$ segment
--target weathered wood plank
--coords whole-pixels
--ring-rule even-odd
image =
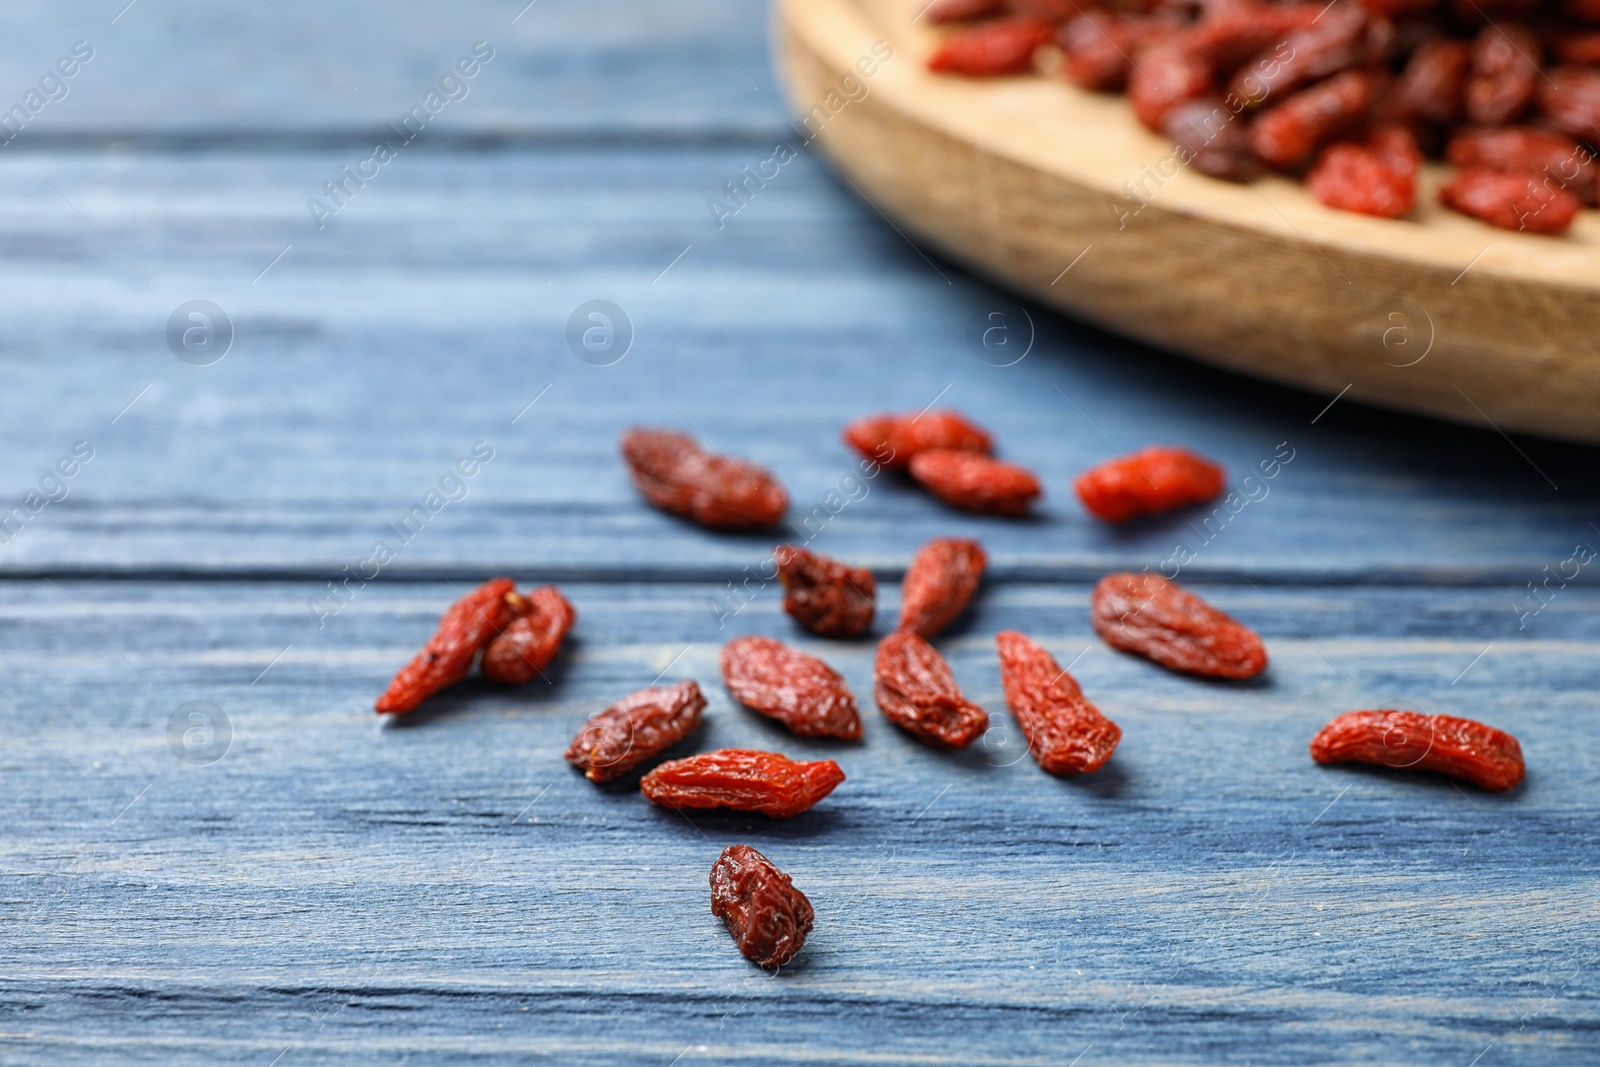
[[[64,0],[52,4],[12,5],[0,53],[0,99],[9,109],[81,41],[93,54],[71,77],[44,87],[55,98],[42,104],[0,154],[81,139],[161,144],[223,141],[256,147],[309,138],[339,138],[359,144],[399,123],[433,91],[438,93],[424,139],[479,138],[751,136],[782,128],[785,119],[766,57],[765,6],[709,0],[582,0],[464,0],[444,5],[407,0],[330,5],[284,0],[258,5],[217,5],[198,0],[106,4],[97,0]],[[443,86],[440,81],[480,41],[492,56],[473,77]]]
[[[0,449],[8,510],[80,439],[96,449],[63,500],[0,549],[0,568],[14,574],[74,571],[331,574],[358,564],[478,440],[496,451],[467,493],[400,550],[388,574],[464,575],[488,566],[557,573],[732,575],[760,562],[773,537],[713,538],[640,506],[614,453],[619,430],[638,421],[699,428],[717,447],[770,464],[792,490],[794,531],[820,530],[818,546],[892,571],[930,534],[966,532],[983,537],[1001,568],[1084,578],[1114,566],[1160,565],[1182,543],[1196,554],[1185,572],[1346,580],[1529,582],[1596,534],[1594,452],[1398,418],[1213,372],[1124,344],[1032,308],[1038,339],[1020,364],[991,367],[968,348],[968,328],[1007,303],[996,292],[925,259],[803,156],[719,230],[705,201],[761,152],[714,149],[406,155],[316,231],[303,203],[345,155],[141,157],[117,161],[49,154],[0,159],[0,191],[15,208],[0,225],[0,282],[12,296],[0,367],[11,387],[0,398]],[[1008,523],[957,516],[889,477],[838,492],[855,464],[836,436],[847,418],[882,408],[916,410],[938,399],[996,428],[1004,453],[1041,471],[1048,497],[1037,522]],[[1089,464],[1155,440],[1188,443],[1225,460],[1236,481],[1277,454],[1295,457],[1234,516],[1199,511],[1114,531],[1085,520],[1069,490],[1072,477]],[[170,354],[163,334],[174,307],[195,297],[219,302],[238,327],[234,349],[215,366],[192,367]],[[632,352],[612,367],[580,362],[564,338],[574,308],[599,296],[622,304],[636,327]]]
[[[578,642],[550,685],[508,692],[473,683],[407,724],[378,723],[368,702],[454,591],[447,585],[374,584],[320,632],[307,634],[299,583],[59,583],[0,585],[0,661],[10,682],[0,792],[9,817],[0,844],[7,966],[0,982],[0,1032],[8,1062],[88,1063],[121,1053],[133,1062],[266,1062],[286,1048],[302,1063],[376,1054],[460,1063],[589,1062],[1001,1063],[1134,1062],[1286,1061],[1468,1062],[1486,1048],[1510,1063],[1583,1062],[1595,1044],[1596,777],[1600,770],[1592,665],[1599,640],[1593,595],[1568,590],[1516,636],[1495,622],[1511,589],[1304,588],[1211,587],[1213,600],[1264,630],[1275,665],[1263,686],[1203,685],[1109,652],[1087,632],[1082,584],[998,584],[945,647],[971,696],[998,697],[989,633],[1010,626],[1038,634],[1073,670],[1127,734],[1110,769],[1089,779],[1051,780],[1002,738],[1009,721],[995,702],[996,733],[965,755],[937,755],[888,727],[869,705],[862,746],[796,741],[730,704],[713,673],[718,642],[732,632],[790,633],[770,592],[718,632],[699,606],[714,586],[573,585]],[[851,778],[815,811],[790,822],[656,811],[626,789],[596,790],[559,759],[575,719],[662,671],[705,681],[712,706],[696,747],[743,744],[838,758]],[[1398,699],[1483,717],[1517,732],[1531,762],[1526,786],[1494,797],[1426,776],[1316,767],[1304,755],[1307,737],[1335,711]],[[721,847],[738,839],[758,845],[789,868],[819,910],[802,964],[768,981],[738,958],[706,908],[705,872]],[[230,751],[205,767],[179,762],[165,733],[174,707],[193,698],[216,702],[233,726]],[[836,664],[869,704],[871,643],[805,642]]]

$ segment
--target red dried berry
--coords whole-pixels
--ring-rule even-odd
[[[925,639],[931,639],[964,611],[977,589],[986,563],[986,556],[981,545],[975,539],[941,538],[930,541],[919,550],[907,571],[902,587],[902,608],[898,628],[910,631]]]
[[[621,448],[636,487],[651,505],[709,527],[723,529],[750,529],[774,525],[786,511],[788,502],[784,489],[768,471],[756,465],[703,451],[689,436],[674,431],[636,428],[624,433]]]
[[[821,660],[788,647],[775,640],[759,636],[745,636],[726,643],[721,653],[722,676],[733,697],[745,706],[779,722],[799,737],[833,737],[848,740],[860,740],[863,730],[855,699],[841,676]]]
[[[1591,203],[1595,202],[1597,183],[1593,152],[1562,133],[1531,127],[1505,127],[1496,129],[1469,129],[1458,131],[1446,147],[1446,160],[1455,166],[1554,178],[1556,185]]]
[[[554,585],[533,590],[514,607],[520,611],[485,648],[481,666],[482,673],[492,681],[516,685],[525,684],[541,673],[555,657],[565,636],[575,622],[575,610]]]
[[[748,749],[722,749],[663,763],[642,777],[641,790],[650,801],[668,808],[723,808],[761,813],[773,818],[789,818],[809,810],[846,779],[838,764],[831,760],[804,762],[791,760],[780,754]]]
[[[624,776],[646,761],[682,741],[700,725],[706,701],[696,682],[687,680],[668,687],[642,689],[628,695],[588,721],[573,739],[565,754],[566,760],[583,771],[592,782],[601,783]]]
[[[1521,26],[1492,24],[1483,28],[1473,42],[1471,72],[1466,91],[1465,112],[1469,121],[1481,125],[1495,126],[1513,121],[1526,111],[1534,99],[1543,44],[1532,30]]]
[[[785,590],[784,610],[804,627],[821,636],[833,638],[851,638],[868,630],[875,612],[875,579],[868,569],[850,567],[795,545],[781,545],[773,552],[779,578]]]
[[[1463,110],[1471,57],[1471,46],[1463,41],[1444,38],[1425,41],[1415,49],[1395,83],[1392,101],[1396,117],[1444,124],[1457,121]]]
[[[1259,164],[1250,149],[1245,122],[1236,116],[1217,97],[1207,96],[1172,107],[1162,122],[1161,132],[1173,141],[1191,166],[1202,173],[1232,181],[1243,181],[1259,171]]]
[[[1323,143],[1360,123],[1367,113],[1372,93],[1372,77],[1364,71],[1350,70],[1295,93],[1259,116],[1250,129],[1250,145],[1257,157],[1270,166],[1286,170],[1295,168],[1308,160]]]
[[[996,635],[1005,700],[1016,719],[1032,755],[1041,768],[1052,774],[1084,773],[1099,770],[1111,756],[1121,737],[1121,730],[1085,698],[1076,680],[1044,649],[1020,632],[1004,631]]]
[[[1091,598],[1091,624],[1112,647],[1146,657],[1172,670],[1206,677],[1244,679],[1259,675],[1267,665],[1266,651],[1259,637],[1243,625],[1172,582],[1151,573],[1123,572],[1108,575],[1096,585]]]
[[[1576,139],[1593,145],[1600,137],[1596,132],[1600,127],[1600,69],[1564,66],[1549,70],[1537,85],[1538,108],[1547,124]]]
[[[1138,516],[1153,515],[1213,499],[1222,492],[1226,474],[1222,467],[1187,449],[1163,446],[1151,446],[1126,456],[1102,464],[1080,475],[1075,483],[1075,490],[1086,509],[1104,521],[1121,523]]]
[[[1042,494],[1038,478],[1024,468],[974,452],[940,449],[919,452],[911,462],[910,473],[915,480],[944,503],[960,509],[984,514],[1014,516],[1024,514],[1032,502]]]
[[[1565,232],[1582,208],[1582,202],[1549,179],[1541,180],[1522,174],[1509,174],[1475,168],[1461,171],[1440,188],[1440,200],[1455,210],[1504,229],[1553,235]]]
[[[1300,87],[1356,64],[1361,58],[1368,22],[1368,16],[1357,4],[1332,4],[1324,9],[1326,15],[1312,24],[1296,29],[1285,37],[1273,27],[1264,26],[1259,47],[1264,49],[1240,69],[1229,84],[1229,90],[1237,99],[1259,105],[1269,98],[1280,97]]]
[[[945,660],[931,645],[913,633],[901,630],[884,638],[879,644],[875,664],[875,697],[886,718],[932,746],[948,748],[966,748],[988,728],[988,714],[979,706],[964,699]]]
[[[1421,154],[1409,132],[1398,126],[1378,130],[1363,143],[1337,143],[1325,149],[1307,176],[1307,184],[1313,196],[1325,206],[1346,211],[1387,218],[1397,218],[1408,213],[1415,204],[1417,175],[1421,164]]]
[[[1032,71],[1034,52],[1053,38],[1053,28],[1049,22],[1035,19],[1007,19],[955,30],[943,39],[926,64],[931,71],[979,77],[1017,74]]]
[[[1513,735],[1469,719],[1399,710],[1364,710],[1345,713],[1326,725],[1309,744],[1313,760],[1324,764],[1351,761],[1385,767],[1434,771],[1457,777],[1490,791],[1510,790],[1525,778],[1525,765],[1519,744]]]
[[[940,24],[978,20],[996,14],[1002,7],[1001,0],[933,0],[926,9],[924,17],[930,24]]]
[[[1179,21],[1169,13],[1150,17],[1123,18],[1103,11],[1090,11],[1067,22],[1057,34],[1057,42],[1064,54],[1062,74],[1070,82],[1083,88],[1098,91],[1118,90],[1124,87],[1131,71],[1133,53],[1144,45],[1171,35],[1177,27]]]
[[[1557,59],[1562,63],[1580,66],[1593,66],[1600,65],[1600,32],[1592,32],[1558,31],[1552,35],[1548,42]]]
[[[378,713],[400,714],[414,709],[430,696],[466,678],[477,655],[512,617],[514,611],[507,598],[515,595],[515,584],[509,577],[492,580],[458,600],[441,617],[436,631],[419,653],[396,674],[386,690],[374,704]]]
[[[881,414],[860,419],[848,425],[843,432],[844,441],[866,458],[890,470],[904,469],[918,452],[930,449],[954,449],[988,453],[992,447],[991,435],[955,411],[928,411],[909,415]]]
[[[1192,54],[1177,39],[1156,39],[1138,49],[1131,60],[1133,69],[1128,82],[1128,97],[1138,120],[1151,130],[1160,131],[1168,114],[1179,105],[1211,94],[1215,71],[1211,63],[1203,57]]]
[[[744,844],[726,847],[710,872],[712,914],[723,919],[743,955],[759,966],[769,968],[785,965],[797,955],[813,927],[814,911],[807,897],[792,885],[792,879],[757,850]]]

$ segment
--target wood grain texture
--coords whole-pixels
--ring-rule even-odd
[[[966,754],[935,754],[892,728],[869,706],[863,745],[798,741],[731,703],[714,676],[719,634],[698,608],[713,586],[573,584],[577,643],[550,684],[509,691],[474,683],[403,722],[380,723],[368,703],[454,592],[448,584],[373,588],[317,637],[305,634],[293,584],[23,583],[4,586],[4,671],[30,702],[12,711],[1,777],[8,966],[0,997],[8,1062],[96,1062],[114,1046],[134,1062],[266,1062],[286,1048],[302,1063],[378,1054],[457,1062],[696,1062],[984,1063],[1109,1062],[1467,1062],[1489,1045],[1504,1062],[1580,1062],[1593,1047],[1599,740],[1591,721],[1596,601],[1586,592],[1556,602],[1530,635],[1496,645],[1452,685],[1486,638],[1465,619],[1491,617],[1503,592],[1326,588],[1205,591],[1265,633],[1274,664],[1263,685],[1204,685],[1109,651],[1088,632],[1084,585],[992,585],[944,647],[963,686],[995,712],[996,730]],[[576,719],[663,671],[705,682],[712,706],[693,747],[754,746],[838,759],[851,778],[816,810],[792,821],[654,810],[629,788],[595,789],[559,759]],[[1402,695],[1515,729],[1531,761],[1526,787],[1492,797],[1426,776],[1316,767],[1304,743],[1334,711]],[[1052,780],[1022,755],[1000,702],[990,632],[1012,626],[1038,635],[1075,673],[1127,735],[1106,773]],[[705,875],[719,850],[735,840],[756,844],[785,866],[816,904],[819,922],[799,965],[770,980],[743,963],[709,913]],[[234,729],[231,751],[210,766],[184,766],[167,746],[167,718],[179,703],[200,698],[222,707]],[[870,691],[871,644],[794,640],[837,665],[861,697]],[[793,635],[770,591],[724,631]]]
[[[818,142],[870,201],[920,238],[1041,301],[1136,337],[1231,368],[1298,385],[1469,423],[1487,417],[1503,427],[1589,441],[1600,440],[1597,345],[1588,324],[1600,313],[1600,217],[1587,211],[1567,237],[1556,239],[1498,230],[1443,209],[1434,195],[1442,174],[1429,171],[1408,221],[1379,220],[1323,208],[1299,184],[1277,176],[1237,185],[1189,172],[1174,159],[1171,144],[1138,126],[1123,99],[1083,92],[1051,78],[962,79],[925,72],[934,34],[913,21],[922,0],[785,0],[777,5],[787,92],[795,114],[813,116]],[[890,41],[896,56],[865,78],[858,63],[881,41]]]

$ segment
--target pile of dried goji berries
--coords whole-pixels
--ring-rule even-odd
[[[951,26],[927,64],[932,70],[978,77],[1024,73],[1057,48],[1062,76],[1086,90],[1126,92],[1138,121],[1175,142],[1177,161],[1219,178],[1243,181],[1264,168],[1304,177],[1313,195],[1327,207],[1396,219],[1413,208],[1422,157],[1442,158],[1459,169],[1439,190],[1443,204],[1501,228],[1551,234],[1563,233],[1583,206],[1600,203],[1594,160],[1600,144],[1600,2],[1585,0],[1316,0],[933,0],[924,17]]]
[[[835,760],[797,761],[777,752],[726,748],[660,761],[699,732],[708,702],[696,680],[632,691],[582,724],[564,758],[597,785],[642,773],[637,785],[648,801],[672,809],[722,808],[791,819],[823,801],[847,778]],[[949,663],[930,642],[972,607],[988,559],[977,540],[937,537],[920,548],[904,573],[899,620],[876,645],[874,700],[887,721],[930,748],[959,749],[973,744],[989,728],[989,712],[966,698]],[[401,715],[469,674],[475,662],[492,681],[525,685],[553,661],[577,615],[554,586],[519,595],[512,580],[500,577],[465,595],[442,616],[437,631],[376,702],[377,711]],[[1107,644],[1182,674],[1248,680],[1267,669],[1267,652],[1255,632],[1174,583],[1147,571],[1107,574],[1092,591],[1089,622]],[[845,429],[844,440],[884,468],[900,470],[947,504],[982,513],[1016,516],[1041,494],[1039,480],[1024,468],[992,458],[993,436],[952,411],[861,419]],[[1512,788],[1523,778],[1522,756],[1515,737],[1471,720],[1392,709],[1342,714],[1316,735],[1309,749],[1317,763],[1351,761],[1441,771],[1494,791]],[[761,528],[781,520],[789,498],[773,474],[753,464],[702,450],[686,434],[634,429],[624,436],[623,453],[642,496],[661,509],[713,528]],[[1002,631],[994,636],[1005,701],[1037,765],[1053,775],[1095,773],[1112,758],[1123,731],[1090,701],[1075,678],[1043,646],[1019,631]],[[769,636],[747,635],[726,642],[719,657],[723,682],[736,703],[781,725],[796,737],[860,741],[865,733],[857,703],[843,676],[822,659]],[[816,917],[810,901],[775,864],[752,847],[736,843],[725,849],[710,871],[711,904],[746,957],[764,968],[785,965],[800,951]],[[1153,447],[1105,463],[1079,476],[1074,489],[1088,511],[1105,522],[1121,522],[1217,498],[1226,484],[1223,468],[1183,448]],[[871,572],[786,543],[771,556],[784,590],[783,608],[799,626],[823,638],[847,640],[869,633],[877,614],[877,581]]]

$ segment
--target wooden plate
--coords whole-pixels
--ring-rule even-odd
[[[1322,208],[1297,182],[1271,176],[1238,186],[1189,171],[1174,160],[1171,144],[1139,127],[1122,97],[1086,93],[1045,75],[981,81],[927,74],[923,64],[935,34],[913,21],[925,0],[777,0],[776,45],[787,93],[801,125],[872,205],[918,239],[1031,296],[1122,333],[1226,367],[1319,391],[1464,422],[1600,442],[1600,212],[1585,212],[1567,237],[1553,238],[1498,230],[1440,208],[1434,194],[1443,172],[1428,173],[1413,218],[1378,220]]]

